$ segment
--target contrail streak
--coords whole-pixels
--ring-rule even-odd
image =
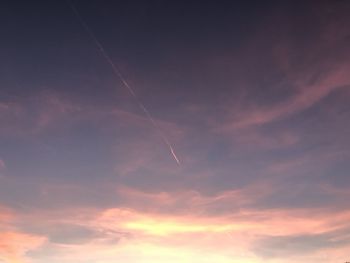
[[[137,103],[139,107],[144,113],[153,126],[158,132],[163,141],[169,149],[171,154],[179,166],[180,162],[174,150],[174,148],[170,142],[162,131],[158,124],[147,109],[140,100],[133,89],[129,84],[117,66],[105,50],[102,45],[88,25],[84,20],[73,3],[69,0],[67,2],[79,21],[82,26],[88,34],[102,55],[106,60],[111,67],[113,71],[134,98]]]

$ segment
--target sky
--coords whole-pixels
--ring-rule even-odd
[[[84,28],[67,1],[8,1],[1,2],[0,18],[0,263],[213,263],[286,263],[343,262],[350,261],[350,162],[350,16],[350,1],[111,1],[72,1],[79,13],[134,92],[136,97],[125,86]],[[179,161],[174,159],[170,146]]]

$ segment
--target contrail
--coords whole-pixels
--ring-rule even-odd
[[[82,26],[88,34],[102,55],[106,60],[111,67],[113,71],[134,98],[137,103],[139,107],[144,113],[153,126],[158,132],[163,141],[169,149],[171,154],[179,166],[180,162],[174,150],[174,148],[170,142],[162,131],[158,124],[147,109],[140,100],[133,89],[129,84],[117,66],[105,50],[102,45],[88,25],[84,20],[71,0],[67,0],[67,2],[79,21]]]

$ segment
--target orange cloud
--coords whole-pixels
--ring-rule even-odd
[[[46,239],[43,237],[36,235],[29,234],[16,230],[16,224],[18,219],[15,213],[10,209],[6,207],[0,207],[0,263],[2,259],[5,263],[22,263],[29,262],[27,257],[25,255],[26,252],[33,250],[40,247],[44,243]]]
[[[11,211],[12,210],[6,207],[0,206],[0,226],[2,226],[11,222],[14,218],[14,213]]]
[[[0,259],[10,263],[20,263],[29,262],[29,260],[25,257],[25,253],[29,251],[37,248],[41,246],[45,242],[45,238],[33,235],[26,234],[18,232],[0,232]]]

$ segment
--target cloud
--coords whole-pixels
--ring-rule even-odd
[[[195,215],[197,214],[209,216],[227,215],[239,211],[241,208],[253,205],[262,198],[269,195],[272,190],[268,183],[264,182],[256,182],[256,183],[241,189],[221,191],[210,194],[204,194],[194,190],[186,189],[174,189],[170,191],[153,191],[149,192],[136,189],[121,185],[117,187],[116,192],[121,205],[127,207],[141,211],[153,213],[168,214],[168,213],[182,215],[190,213]]]
[[[23,212],[16,215],[16,220],[9,219],[11,213],[3,211],[3,221],[15,222],[5,233],[6,239],[2,240],[4,257],[22,262],[26,259],[36,263],[53,262],[114,262],[118,260],[127,260],[132,263],[141,262],[194,262],[206,263],[213,259],[220,263],[233,262],[258,262],[267,257],[276,259],[276,262],[284,262],[284,256],[299,252],[306,254],[313,252],[314,260],[316,254],[332,248],[332,253],[347,245],[350,214],[345,211],[338,211],[324,208],[290,209],[280,208],[270,209],[254,208],[251,204],[261,197],[262,186],[256,186],[245,190],[225,192],[212,196],[207,196],[194,192],[175,192],[145,193],[126,188],[119,190],[120,196],[125,196],[125,206],[112,207],[107,209],[60,208],[53,210],[36,210],[29,214]],[[218,207],[224,206],[225,213],[216,212]],[[265,194],[269,194],[271,189],[267,188]],[[240,209],[232,208],[236,204]],[[171,209],[161,209],[167,206]],[[30,247],[25,241],[30,241]],[[32,252],[25,255],[25,251]],[[345,255],[344,251],[338,254]],[[20,232],[18,228],[25,230]]]
[[[296,114],[311,107],[318,102],[329,95],[332,92],[337,89],[342,88],[350,84],[350,78],[347,72],[349,71],[349,65],[345,64],[325,74],[327,76],[319,78],[314,84],[308,84],[307,82],[296,84],[301,86],[297,91],[297,93],[289,98],[271,106],[257,108],[257,109],[241,111],[237,113],[233,112],[234,116],[230,123],[225,124],[220,128],[224,131],[246,128],[257,125],[262,125],[283,119],[293,114]]]
[[[3,124],[0,130],[1,135],[19,136],[30,135],[35,135],[44,131],[51,126],[55,126],[58,122],[62,122],[67,117],[73,117],[75,113],[79,112],[80,110],[79,106],[74,104],[69,100],[57,93],[48,91],[46,92],[37,93],[30,97],[26,98],[16,97],[6,102],[0,103],[0,119],[4,125]]]
[[[2,206],[0,206],[0,229],[6,228],[14,218],[15,217],[14,213],[10,208]]]
[[[70,242],[69,232],[62,240],[67,242],[53,242],[46,245],[45,250],[52,251],[51,257],[43,252],[36,253],[35,262],[45,262],[49,257],[55,262],[61,260],[80,262],[112,262],[116,260],[128,260],[128,262],[175,262],[181,260],[181,262],[195,262],[205,263],[215,260],[220,263],[233,262],[261,262],[264,258],[275,259],[279,262],[289,262],[284,260],[285,256],[299,253],[303,257],[305,253],[322,251],[333,248],[332,253],[346,245],[349,239],[347,229],[349,229],[349,213],[339,212],[332,214],[325,210],[310,209],[288,210],[277,209],[273,210],[256,210],[242,209],[233,213],[219,216],[188,213],[175,215],[153,212],[143,212],[127,208],[120,208],[116,207],[99,211],[84,211],[91,214],[83,216],[81,210],[78,217],[64,218],[65,224],[70,221],[68,228],[74,230],[79,224],[78,237],[81,231],[99,232],[98,235],[88,237],[84,235],[84,242]],[[63,221],[58,218],[56,222]],[[346,255],[344,250],[341,255]],[[307,259],[312,263],[312,258]]]
[[[26,256],[26,253],[36,249],[43,245],[46,240],[46,238],[42,236],[27,233],[16,229],[17,227],[15,222],[18,222],[18,218],[15,212],[8,208],[4,207],[0,207],[0,261],[3,260],[4,262],[23,263],[30,262]]]
[[[28,262],[27,258],[25,255],[28,251],[36,249],[40,247],[45,242],[45,238],[43,237],[28,234],[17,232],[0,232],[0,258],[6,262],[21,263]]]
[[[319,250],[336,248],[349,246],[350,242],[350,232],[349,228],[345,228],[334,231],[330,231],[318,234],[303,234],[299,235],[279,236],[265,236],[260,238],[256,241],[254,251],[256,253],[264,258],[273,258],[296,257],[303,255],[312,253]]]
[[[271,16],[260,17],[258,29],[251,34],[239,48],[231,50],[223,50],[216,53],[216,58],[210,58],[211,71],[221,76],[223,72],[232,76],[226,84],[231,85],[231,89],[225,91],[219,107],[221,113],[213,124],[214,130],[229,133],[242,129],[254,129],[274,123],[305,112],[324,100],[337,91],[348,89],[350,78],[347,73],[350,68],[349,60],[348,29],[349,20],[346,14],[350,7],[345,3],[339,3],[335,6],[325,3],[306,4],[302,7],[292,4],[275,5]],[[289,11],[291,7],[299,12],[297,17]]]
[[[54,243],[63,244],[79,244],[83,243],[88,242],[99,236],[99,232],[86,227],[80,225],[70,224],[52,224],[54,225],[50,225],[48,229],[43,234],[47,235],[49,238],[50,242]]]
[[[0,159],[0,171],[6,168],[6,166],[4,160]]]

